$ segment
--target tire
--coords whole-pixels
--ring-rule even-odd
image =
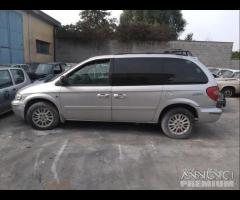
[[[27,111],[27,116],[26,114],[27,121],[34,129],[41,130],[50,130],[58,126],[59,122],[60,122],[58,110],[52,105],[50,103],[42,102],[32,104]],[[42,126],[41,124],[42,122]]]
[[[222,90],[222,94],[223,93],[225,97],[233,97],[235,92],[235,90],[233,88],[229,87],[225,88]]]
[[[184,139],[188,138],[192,131],[194,126],[194,115],[188,109],[182,108],[174,108],[165,113],[161,120],[161,127],[164,134],[168,137],[176,139]],[[181,132],[177,133],[178,130],[184,130]],[[176,129],[174,134],[174,129]],[[180,124],[184,124],[184,126],[182,125]]]

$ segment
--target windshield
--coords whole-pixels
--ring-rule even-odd
[[[240,72],[235,72],[233,76],[233,78],[238,78],[239,80],[240,76]]]
[[[37,68],[35,73],[38,74],[50,74],[52,69],[52,65],[48,64],[39,64]]]
[[[224,78],[231,78],[233,76],[233,72],[231,71],[229,71],[225,70],[227,71],[222,71],[221,76]]]

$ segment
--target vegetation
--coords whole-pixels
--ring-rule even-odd
[[[115,38],[124,41],[167,41],[177,39],[179,35],[184,29],[186,22],[183,18],[180,10],[123,10],[123,13],[121,14],[120,21],[119,25],[116,24],[116,18],[110,18],[110,12],[103,10],[85,10],[80,12],[80,20],[75,25],[71,24],[72,25],[63,26],[57,30],[57,38],[68,38],[77,39],[83,42],[96,41],[102,41]]]
[[[185,40],[188,41],[193,41],[193,33],[190,33],[186,35]]]
[[[116,29],[116,19],[112,18],[109,18],[110,14],[111,13],[105,10],[84,10],[80,12],[80,21],[79,21],[74,25],[72,24],[60,27],[57,31],[57,37],[60,38],[77,39],[82,42],[87,42],[102,41],[107,39],[111,39],[113,37],[115,29]]]
[[[236,59],[240,60],[240,52],[238,51],[234,51],[236,52],[232,52],[232,59]]]

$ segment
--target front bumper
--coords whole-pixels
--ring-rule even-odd
[[[21,118],[21,119],[25,119],[24,113],[25,107],[25,106],[22,102],[15,100],[11,102],[12,109],[15,115]]]

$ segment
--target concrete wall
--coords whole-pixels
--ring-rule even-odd
[[[23,11],[18,11],[21,12],[23,16],[23,20],[24,50],[24,58],[26,63],[33,62],[50,62],[54,61],[54,28],[53,26],[34,16],[28,13]],[[36,44],[36,39],[41,40],[50,43],[49,55],[43,54],[41,54],[37,53]]]
[[[105,42],[100,46],[92,44],[83,44],[76,41],[59,39],[59,37],[56,41],[56,60],[59,61],[77,63],[82,61],[90,57],[98,55],[110,54],[123,53],[143,53],[147,52],[160,53],[165,50],[170,49],[182,49],[189,50],[196,56],[206,65],[210,67],[225,67],[230,65],[232,48],[233,43],[229,42],[202,42],[198,41],[194,42],[180,41],[171,41],[167,43],[152,42],[132,43],[127,43],[119,42],[115,40]]]
[[[229,66],[233,69],[235,69],[240,70],[240,60],[231,60],[231,65]]]

